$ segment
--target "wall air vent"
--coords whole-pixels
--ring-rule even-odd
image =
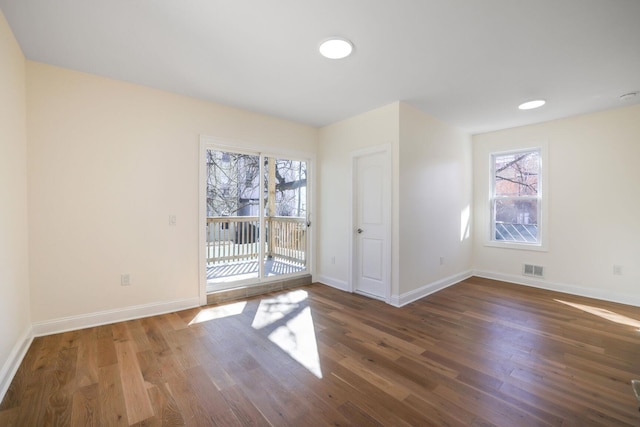
[[[523,275],[527,276],[543,278],[544,276],[544,270],[543,266],[540,266],[528,264],[524,264],[523,267]]]

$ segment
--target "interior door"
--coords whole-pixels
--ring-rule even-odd
[[[390,223],[390,174],[388,168],[388,152],[377,152],[355,157],[354,162],[355,209],[354,218],[354,291],[375,298],[385,300],[388,296],[388,291],[390,287]]]

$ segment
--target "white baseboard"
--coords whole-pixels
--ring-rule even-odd
[[[352,292],[347,282],[342,280],[337,279],[323,275],[318,275],[317,281],[321,283],[346,292]]]
[[[168,313],[200,306],[200,299],[198,297],[179,300],[146,304],[74,316],[33,323],[33,336],[41,336],[81,329],[156,315]]]
[[[397,307],[401,307],[405,305],[443,289],[455,284],[472,276],[471,269],[439,280],[435,282],[430,283],[419,288],[399,295],[392,295],[391,297],[390,304]]]
[[[11,383],[34,338],[31,325],[20,337],[11,351],[7,360],[2,367],[0,371],[0,402],[2,401]]]
[[[573,285],[551,282],[543,279],[539,279],[488,271],[480,271],[476,270],[472,272],[474,276],[502,281],[549,290],[580,296],[640,307],[640,295],[627,294],[614,292],[602,289],[587,288]]]

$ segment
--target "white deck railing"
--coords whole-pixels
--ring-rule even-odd
[[[267,254],[272,256],[276,259],[282,259],[303,265],[306,265],[306,244],[307,240],[306,235],[306,219],[298,217],[272,217],[266,219],[268,225],[270,244],[267,249]],[[270,255],[268,252],[270,248]]]
[[[248,261],[256,261],[259,256],[259,245],[260,237],[259,217],[255,216],[251,217],[207,217],[206,244],[207,263],[214,264],[225,262]],[[276,259],[293,262],[302,266],[306,265],[306,218],[292,217],[267,217],[265,220],[268,240],[265,244],[265,254]]]

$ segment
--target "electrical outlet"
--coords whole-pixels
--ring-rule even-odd
[[[130,278],[130,274],[121,274],[121,286],[130,286],[131,284]]]
[[[622,266],[620,265],[613,265],[613,275],[622,275]]]
[[[445,257],[441,256],[439,260],[440,264],[440,265],[444,265],[445,263]]]
[[[169,218],[169,224],[170,226],[174,226],[176,225],[177,221],[176,215],[170,215]]]

